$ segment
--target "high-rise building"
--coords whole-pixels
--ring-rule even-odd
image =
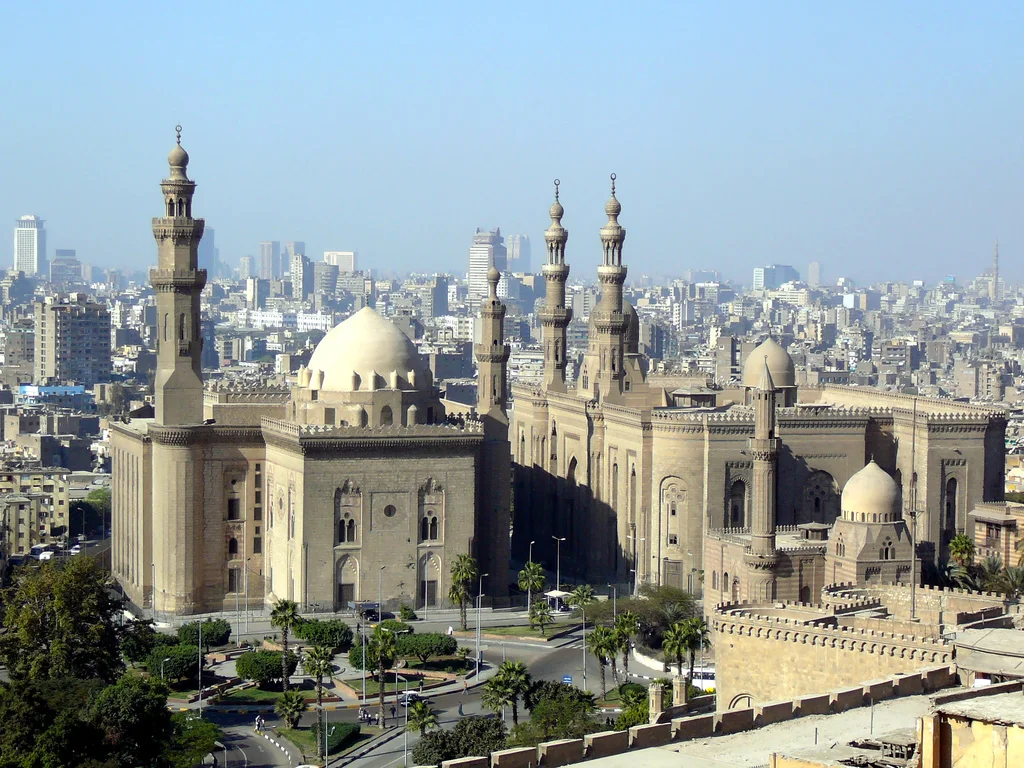
[[[314,276],[312,264],[308,258],[301,252],[293,252],[290,258],[290,272],[292,291],[292,299],[300,301],[305,301],[313,289],[313,280]]]
[[[812,261],[808,267],[808,285],[813,288],[820,286],[821,282],[821,264],[817,261]]]
[[[313,265],[313,293],[320,295],[334,297],[337,292],[339,269],[337,265],[326,262],[318,262]]]
[[[219,251],[215,246],[215,233],[213,229],[209,228],[205,228],[203,236],[199,246],[198,255],[198,260],[199,268],[207,270],[208,275],[212,278],[218,273]]]
[[[290,271],[293,259],[297,254],[305,255],[305,243],[301,241],[287,241],[282,244],[281,255],[281,277],[285,271]]]
[[[72,294],[68,297],[48,296],[44,301],[35,302],[35,360],[34,377],[37,384],[55,383],[64,384],[76,383],[88,386],[109,380],[111,368],[111,330],[110,314],[106,305],[89,301],[85,294]]]
[[[488,283],[487,278],[489,271],[492,267],[503,273],[507,271],[507,252],[499,228],[493,231],[483,231],[477,227],[469,253],[468,288],[467,298],[469,305],[476,307],[488,294]]]
[[[529,273],[531,269],[531,250],[530,241],[528,235],[520,234],[510,235],[507,239],[507,259],[508,271],[515,272]]]
[[[768,266],[755,268],[753,272],[753,290],[757,291],[764,290],[775,290],[785,283],[799,280],[799,274],[791,265],[770,265]]]
[[[243,255],[239,261],[239,277],[244,280],[254,276],[253,269],[253,257],[250,255]]]
[[[281,266],[280,243],[277,241],[262,241],[260,245],[259,270],[258,277],[267,280],[271,280],[280,277],[281,271]]]
[[[46,231],[44,227],[44,220],[34,215],[21,216],[17,221],[14,233],[14,259],[13,266],[16,271],[22,271],[27,275],[46,274],[46,264]]]
[[[337,266],[340,272],[344,272],[351,273],[357,271],[357,254],[353,251],[325,251],[323,260],[325,263]]]
[[[72,249],[56,249],[54,258],[50,263],[50,282],[58,286],[67,286],[82,282],[82,266],[76,257],[76,251]]]
[[[269,281],[259,278],[251,277],[246,279],[246,308],[252,310],[259,310],[264,309],[267,298],[269,294]]]

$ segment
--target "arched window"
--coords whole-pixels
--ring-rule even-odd
[[[167,217],[174,217],[175,213],[175,206],[173,198],[168,198],[167,205]]]
[[[238,542],[236,538],[232,537],[229,541],[228,546],[228,554],[233,557],[238,555]]]
[[[421,519],[420,533],[420,537],[421,541],[425,541],[429,540],[429,522],[427,516]]]
[[[185,213],[184,202],[182,198],[179,198],[177,202],[177,216],[182,217],[186,214]]]
[[[746,484],[741,480],[737,480],[731,485],[729,502],[730,516],[726,527],[743,527],[746,522]]]
[[[165,313],[163,321],[163,340],[168,342],[168,326],[169,314]]]
[[[893,545],[891,540],[887,538],[882,545],[880,552],[880,560],[891,560],[895,559],[895,555]]]
[[[430,519],[429,538],[431,540],[437,540],[439,536],[438,525],[438,519],[435,515]]]
[[[845,557],[845,542],[841,533],[836,540],[835,548],[835,552],[836,556],[841,557]]]
[[[583,389],[589,389],[589,377],[586,370],[584,370],[582,379],[583,383]]]
[[[347,530],[347,534],[346,538],[349,543],[354,543],[356,539],[356,524],[354,519],[349,519],[346,526]]]
[[[956,529],[957,525],[957,501],[958,483],[956,478],[949,478],[945,487],[945,512],[943,524],[944,531],[952,531]]]
[[[728,572],[724,572],[721,586],[723,591],[728,591],[730,586],[729,576]]]
[[[359,412],[359,427],[368,427],[368,416],[366,410],[360,407]]]
[[[185,315],[183,312],[179,317],[179,323],[178,332],[179,340],[185,340]]]
[[[393,424],[393,416],[392,409],[386,405],[381,409],[380,416],[380,426],[389,426]]]

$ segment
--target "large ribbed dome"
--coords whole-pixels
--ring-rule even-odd
[[[849,520],[865,522],[891,522],[899,517],[902,499],[901,489],[892,477],[872,460],[848,480],[842,492],[841,503],[842,516]]]
[[[320,388],[327,391],[349,391],[385,388],[391,385],[392,374],[397,373],[400,388],[422,389],[429,385],[430,379],[429,369],[420,356],[411,340],[391,322],[369,307],[365,307],[328,332],[313,351],[308,367],[312,372],[322,371],[324,375]]]
[[[743,368],[742,383],[744,387],[757,387],[762,376],[766,358],[773,382],[777,388],[796,387],[795,367],[793,360],[783,347],[773,339],[769,337],[752,351],[745,360]]]

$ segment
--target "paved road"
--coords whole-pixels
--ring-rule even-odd
[[[210,711],[203,716],[222,727],[224,731],[222,742],[227,748],[227,768],[282,768],[297,763],[289,763],[287,755],[261,736],[256,735],[253,729],[253,717],[246,715],[235,715]],[[217,750],[216,755],[220,768],[224,768],[225,753],[221,750]]]

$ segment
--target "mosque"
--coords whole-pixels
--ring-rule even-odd
[[[112,569],[131,603],[160,617],[265,605],[285,597],[298,602],[302,611],[337,611],[356,601],[438,607],[446,598],[451,564],[461,553],[476,556],[487,595],[504,596],[508,589],[511,474],[507,414],[507,348],[503,332],[505,307],[497,296],[498,272],[489,273],[490,294],[480,307],[480,340],[474,349],[479,371],[478,403],[472,413],[452,414],[433,382],[429,366],[405,334],[371,308],[362,309],[326,334],[290,388],[250,389],[204,387],[201,370],[200,293],[207,279],[196,258],[205,223],[191,211],[195,184],[186,174],[189,160],[178,135],[163,182],[164,216],[152,220],[159,261],[150,274],[156,297],[159,324],[154,416],[112,425]]]
[[[679,377],[648,375],[648,362],[639,352],[638,316],[621,291],[627,273],[622,258],[625,236],[614,178],[601,229],[600,300],[589,319],[589,345],[574,383],[566,378],[566,329],[573,316],[565,301],[567,232],[557,186],[546,233],[545,298],[541,313],[544,374],[540,386],[515,385],[510,433],[515,477],[514,554],[526,558],[528,551],[550,568],[559,559],[562,573],[595,584],[615,583],[626,589],[644,583],[673,585],[722,600],[812,599],[824,584],[839,581],[905,581],[915,576],[913,551],[924,569],[947,561],[949,539],[967,527],[967,513],[978,503],[1003,499],[1005,415],[1001,411],[950,401],[844,386],[799,386],[792,357],[769,337],[746,358],[739,388],[695,390]]]

